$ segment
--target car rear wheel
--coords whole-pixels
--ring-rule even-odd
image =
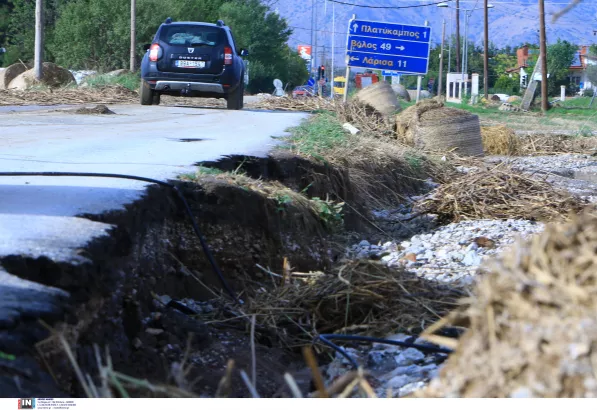
[[[159,95],[154,92],[150,87],[148,83],[142,80],[141,79],[140,95],[140,99],[141,105],[153,105],[155,96],[157,95],[158,101],[159,104]]]
[[[161,98],[161,94],[154,91],[153,90],[152,104],[155,105],[160,105]]]
[[[230,93],[227,100],[227,109],[232,110],[241,110],[244,105],[244,82],[241,82],[234,92]]]

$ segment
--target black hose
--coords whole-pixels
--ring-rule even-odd
[[[235,293],[231,288],[216,262],[198,225],[189,205],[181,191],[174,185],[162,181],[149,178],[119,174],[73,172],[0,172],[0,176],[12,177],[23,176],[30,176],[34,177],[38,176],[47,177],[87,177],[110,178],[134,180],[151,183],[170,188],[175,192],[177,197],[181,200],[190,219],[195,233],[199,239],[204,252],[207,257],[212,268],[218,277],[224,288],[234,301],[241,304]]]
[[[333,340],[356,341],[377,343],[400,346],[400,347],[415,348],[423,352],[432,353],[438,353],[449,354],[453,352],[451,349],[443,348],[428,344],[424,345],[387,339],[373,337],[353,335],[323,334],[318,336],[318,338],[321,342],[339,353],[348,360],[355,369],[359,367],[358,363],[347,353],[345,349],[330,341]]]

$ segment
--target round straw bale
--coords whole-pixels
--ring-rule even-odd
[[[383,82],[378,82],[367,87],[358,92],[356,96],[356,100],[365,104],[371,107],[376,111],[380,113],[384,116],[390,116],[400,110],[400,106],[396,94],[389,83]]]
[[[395,130],[399,139],[408,144],[424,150],[440,152],[455,151],[460,155],[469,156],[484,156],[481,134],[481,130],[478,116],[472,114],[465,111],[444,107],[440,101],[433,99],[421,102],[409,108],[397,116]]]

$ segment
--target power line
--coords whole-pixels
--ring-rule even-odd
[[[331,2],[343,5],[362,8],[373,9],[402,9],[417,8],[431,6],[453,1],[454,0],[446,0],[438,2],[433,3],[429,3],[417,5],[403,6],[378,6],[364,5],[353,3],[346,2],[338,0],[328,0]]]

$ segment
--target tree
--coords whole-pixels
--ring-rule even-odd
[[[578,51],[578,47],[570,42],[558,39],[557,43],[548,46],[547,55],[547,65],[550,76],[548,83],[548,92],[552,95],[559,94],[560,86],[569,84],[569,69],[573,62],[575,55]]]

